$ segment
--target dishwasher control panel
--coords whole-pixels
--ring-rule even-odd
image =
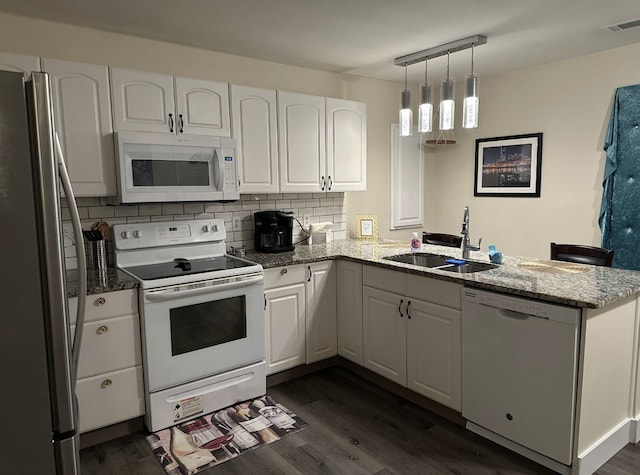
[[[580,310],[576,308],[547,303],[488,291],[474,289],[465,287],[463,289],[462,300],[476,303],[478,304],[518,313],[524,316],[531,316],[560,321],[570,324],[577,324],[580,316]]]

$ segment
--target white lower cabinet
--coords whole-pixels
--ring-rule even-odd
[[[407,387],[440,403],[459,411],[461,403],[460,285],[371,266],[363,266],[363,350],[365,367],[399,384]]]
[[[271,374],[300,365],[311,363],[337,355],[336,283],[334,265],[332,260],[305,265],[296,265],[265,270],[265,318],[267,365],[267,374]]]
[[[124,290],[88,296],[86,306],[86,318],[83,331],[78,371],[77,393],[79,406],[79,429],[82,433],[139,416],[145,414],[139,319],[137,303],[137,294],[135,290]],[[69,300],[70,314],[74,317],[77,306],[77,297]]]
[[[328,261],[312,264],[307,266],[308,275],[306,284],[307,288],[306,297],[306,364],[313,363],[337,355],[337,325],[336,302],[336,276],[335,265],[333,261]]]
[[[355,262],[340,259],[337,263],[337,305],[338,327],[338,354],[343,357],[363,366],[363,311],[362,264]]]

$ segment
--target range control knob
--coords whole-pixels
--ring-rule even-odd
[[[141,238],[142,236],[141,232],[138,230],[134,230],[133,233],[133,237],[136,238]]]
[[[130,239],[131,237],[131,233],[128,231],[124,231],[121,233],[121,237],[124,239]]]
[[[208,233],[210,229],[208,225],[204,225],[202,229],[202,230],[204,233]]]

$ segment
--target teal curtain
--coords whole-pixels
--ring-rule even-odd
[[[613,267],[640,270],[640,85],[617,88],[604,145],[606,160],[603,183],[603,191],[599,221],[602,234],[602,247],[615,250]]]

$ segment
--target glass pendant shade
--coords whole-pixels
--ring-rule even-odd
[[[412,135],[411,129],[412,123],[412,111],[410,107],[410,91],[405,89],[401,95],[401,107],[399,115],[400,132],[400,136],[408,136]]]
[[[431,101],[431,84],[426,84],[421,87],[421,103],[418,112],[418,126],[419,132],[423,133],[432,132],[432,125],[433,107]]]
[[[462,128],[474,128],[478,127],[478,113],[479,109],[478,86],[478,78],[474,73],[466,76],[465,98],[463,104]]]
[[[450,78],[448,78],[442,82],[441,91],[441,98],[439,114],[439,130],[454,130],[455,103],[454,98],[454,94],[455,82]]]

